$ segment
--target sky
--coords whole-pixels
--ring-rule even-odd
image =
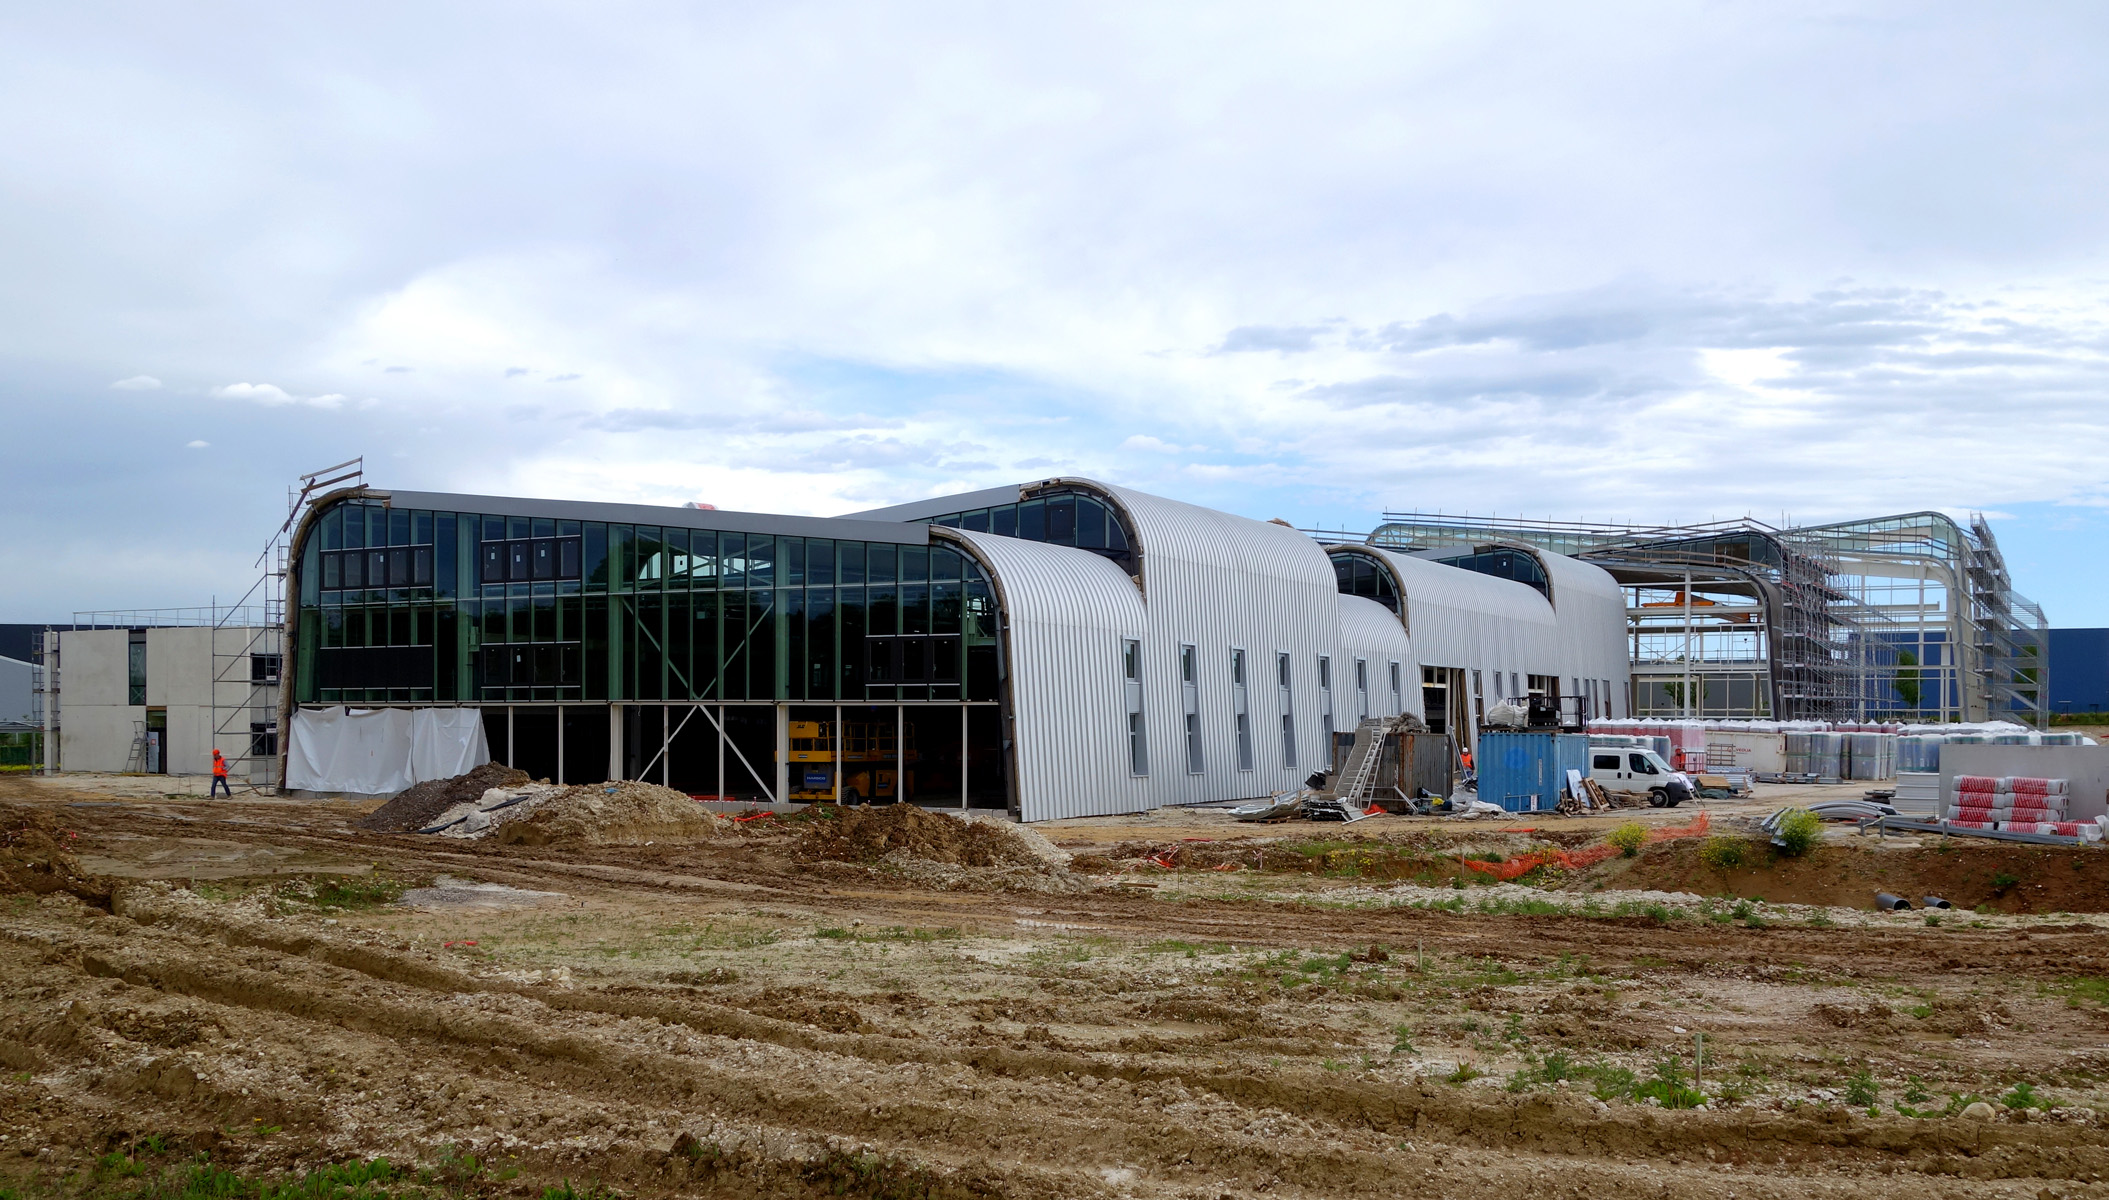
[[[2109,8],[2091,4],[1147,4],[12,5],[0,18],[0,621],[62,620],[77,610],[224,603],[248,590],[298,474],[361,454],[372,485],[829,515],[955,491],[1076,474],[1298,526],[1369,530],[1387,509],[1655,522],[1737,517],[1816,522],[1922,509],[1988,514],[2018,582],[2059,627],[2109,623],[2109,70]]]

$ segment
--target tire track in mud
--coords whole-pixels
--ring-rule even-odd
[[[1001,1047],[948,1047],[883,1035],[831,1033],[686,994],[559,992],[511,981],[496,981],[367,946],[200,913],[197,906],[143,899],[134,888],[120,893],[119,913],[129,919],[178,927],[194,935],[318,961],[382,982],[451,995],[505,993],[557,1011],[680,1025],[700,1033],[881,1064],[965,1067],[983,1076],[1050,1081],[1087,1078],[1142,1083],[1176,1080],[1245,1108],[1321,1117],[1340,1126],[1491,1149],[1518,1149],[1576,1159],[1687,1154],[1703,1146],[1745,1161],[1813,1148],[1879,1158],[1982,1154],[2000,1147],[2015,1155],[2047,1140],[2043,1131],[1942,1122],[1894,1124],[1819,1120],[1753,1111],[1671,1115],[1640,1108],[1600,1117],[1586,1102],[1540,1096],[1460,1103],[1455,1089],[1366,1081],[1344,1086],[1315,1073],[1260,1077],[1184,1063],[1141,1063],[1131,1056],[1115,1061],[1083,1054]],[[431,1041],[508,1048],[546,1059],[599,1066],[605,1046],[573,1034],[557,1038],[495,1018],[447,1024],[404,1004],[399,1027]],[[701,1092],[695,1076],[626,1060],[612,1077],[627,1080],[655,1078],[664,1089]],[[820,1123],[874,1138],[898,1133],[831,1109]],[[312,1014],[351,1027],[370,1018],[363,1001]],[[2075,1166],[2059,1154],[2059,1171],[2109,1171],[2109,1153],[2096,1148]],[[771,1094],[744,1115],[803,1110],[800,1097]],[[251,994],[279,996],[263,1006],[287,1012],[297,996],[266,978]],[[1251,1161],[1239,1144],[1200,1146],[1213,1162]],[[1108,1154],[1147,1155],[1157,1137],[1102,1149]],[[1066,1145],[1090,1145],[1088,1128],[1065,1130]],[[177,978],[162,983],[193,994],[208,993]],[[996,1129],[971,1131],[1000,1143]],[[937,1114],[917,1113],[926,1130]],[[721,1091],[712,1091],[714,1102],[731,1104]],[[2047,1163],[2016,1164],[2037,1171]]]

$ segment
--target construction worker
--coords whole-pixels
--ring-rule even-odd
[[[214,748],[212,752],[212,781],[208,794],[208,799],[222,794],[231,799],[231,788],[228,778],[228,765],[220,749]]]

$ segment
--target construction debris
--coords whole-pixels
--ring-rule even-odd
[[[483,764],[465,774],[416,784],[352,824],[357,828],[377,832],[411,832],[433,825],[442,813],[480,800],[490,789],[519,787],[532,781],[526,773],[495,761]]]

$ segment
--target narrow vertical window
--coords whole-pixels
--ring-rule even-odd
[[[1320,713],[1323,738],[1322,755],[1327,770],[1331,770],[1331,763],[1334,756],[1335,722],[1332,696],[1331,661],[1329,656],[1320,656],[1318,660],[1320,696]]]
[[[1370,714],[1367,660],[1357,658],[1354,663],[1354,669],[1356,701],[1355,710],[1358,721],[1369,719]]]
[[[1141,659],[1139,642],[1127,639],[1123,644],[1124,699],[1126,711],[1131,773],[1137,776],[1146,776],[1148,772],[1140,663]]]
[[[1253,770],[1253,757],[1249,707],[1249,688],[1246,675],[1245,650],[1233,649],[1231,653],[1234,729],[1239,771]]]
[[[1196,649],[1193,645],[1181,645],[1180,656],[1183,706],[1184,710],[1188,774],[1202,774],[1205,769],[1201,732],[1198,716],[1198,693]]]
[[[1401,672],[1401,664],[1395,661],[1388,664],[1388,680],[1390,693],[1389,714],[1395,715],[1403,712],[1403,702]]]
[[[1293,695],[1291,681],[1291,658],[1288,653],[1277,652],[1277,681],[1283,769],[1294,771],[1297,767],[1297,761],[1294,726]]]

